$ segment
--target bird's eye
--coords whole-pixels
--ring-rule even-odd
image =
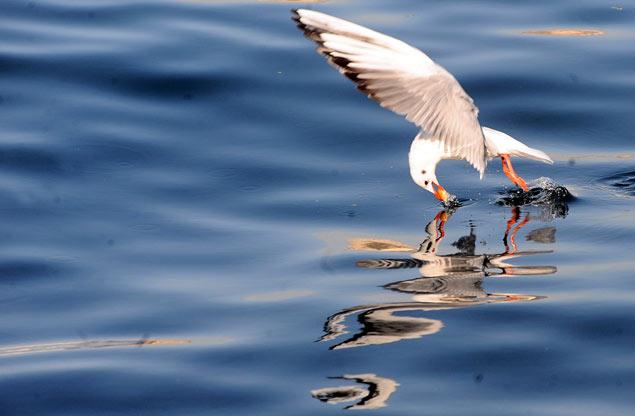
[[[426,175],[424,174],[426,174],[426,170],[422,170],[421,173],[422,174]]]
[[[429,183],[430,182],[426,180],[425,182],[424,180],[424,184],[427,186]]]

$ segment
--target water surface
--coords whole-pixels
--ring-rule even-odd
[[[483,182],[465,162],[444,162],[437,173],[446,189],[472,202],[454,212],[444,213],[433,197],[410,181],[406,155],[417,128],[367,99],[319,57],[291,21],[289,9],[303,3],[198,1],[4,0],[0,8],[0,210],[2,214],[0,264],[1,414],[31,415],[144,414],[340,414],[344,408],[373,410],[383,414],[630,415],[635,381],[634,210],[635,183],[633,50],[635,7],[598,1],[335,1],[308,5],[391,34],[418,46],[453,73],[480,107],[480,121],[550,153],[556,164],[515,161],[516,170],[529,181],[546,176],[567,187],[577,198],[564,207],[499,205],[495,202],[510,186],[496,161],[491,163]],[[600,31],[592,36],[551,36],[546,32],[560,29]]]

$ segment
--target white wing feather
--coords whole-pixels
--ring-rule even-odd
[[[401,41],[347,21],[315,11],[302,9],[294,11],[294,19],[307,37],[319,44],[317,51],[326,56],[329,62],[343,74],[355,82],[358,88],[381,105],[401,115],[426,131],[428,140],[441,140],[449,157],[466,159],[483,176],[486,164],[485,140],[478,119],[478,110],[471,99],[452,75],[419,50]]]

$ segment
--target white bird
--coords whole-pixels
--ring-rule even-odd
[[[510,156],[526,157],[547,163],[553,163],[550,157],[542,151],[531,148],[502,132],[479,125],[478,109],[459,83],[450,73],[419,50],[399,40],[342,19],[312,10],[299,9],[293,11],[293,18],[308,38],[319,44],[317,51],[327,57],[328,61],[344,75],[356,83],[358,88],[381,105],[401,115],[422,129],[412,142],[409,155],[410,174],[415,183],[432,193],[446,205],[454,198],[439,183],[435,175],[436,165],[443,159],[464,159],[478,171],[482,179],[488,159],[501,157],[504,172],[513,183],[527,191],[527,183],[513,170]]]

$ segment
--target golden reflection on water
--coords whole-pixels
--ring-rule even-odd
[[[356,238],[348,240],[348,250],[360,251],[364,251],[368,250],[373,251],[396,252],[405,252],[416,251],[416,248],[410,246],[396,241],[383,239],[369,239]]]
[[[605,34],[605,32],[601,30],[597,29],[590,29],[568,28],[556,28],[554,29],[534,30],[530,30],[522,32],[522,34],[529,35],[547,36],[564,37],[580,37],[597,36],[601,36]]]
[[[326,320],[324,328],[325,332],[320,341],[331,341],[349,333],[347,320],[354,315],[363,328],[352,336],[330,347],[331,350],[392,343],[408,339],[415,339],[438,333],[445,326],[441,320],[418,316],[408,316],[414,312],[423,312],[462,308],[478,305],[505,302],[525,302],[545,298],[537,295],[486,293],[482,286],[485,277],[497,277],[545,275],[556,273],[557,269],[553,266],[520,266],[511,264],[510,260],[538,254],[547,254],[553,251],[520,251],[516,239],[517,233],[531,221],[530,213],[521,213],[520,208],[514,207],[504,229],[503,238],[505,250],[501,253],[490,253],[476,254],[476,236],[474,227],[470,226],[469,234],[460,238],[452,244],[457,249],[456,253],[441,255],[439,249],[445,237],[445,227],[452,215],[453,211],[441,211],[425,226],[426,237],[417,249],[394,240],[357,238],[349,240],[349,249],[360,251],[399,252],[407,253],[409,257],[361,260],[356,263],[359,268],[380,269],[416,269],[420,277],[386,284],[385,289],[411,295],[411,299],[406,302],[396,302],[354,306],[335,313]],[[533,241],[548,244],[555,241],[555,227],[546,227],[531,231],[527,237]]]
[[[244,296],[242,300],[249,302],[279,302],[304,297],[311,296],[315,294],[315,292],[311,290],[284,290],[282,291],[271,292],[261,293],[256,293]]]
[[[70,342],[63,342],[42,344],[22,345],[0,348],[0,357],[5,356],[19,355],[39,353],[65,351],[83,349],[91,349],[120,347],[169,346],[175,346],[191,344],[193,342],[188,339],[130,339],[126,340],[97,340]]]

